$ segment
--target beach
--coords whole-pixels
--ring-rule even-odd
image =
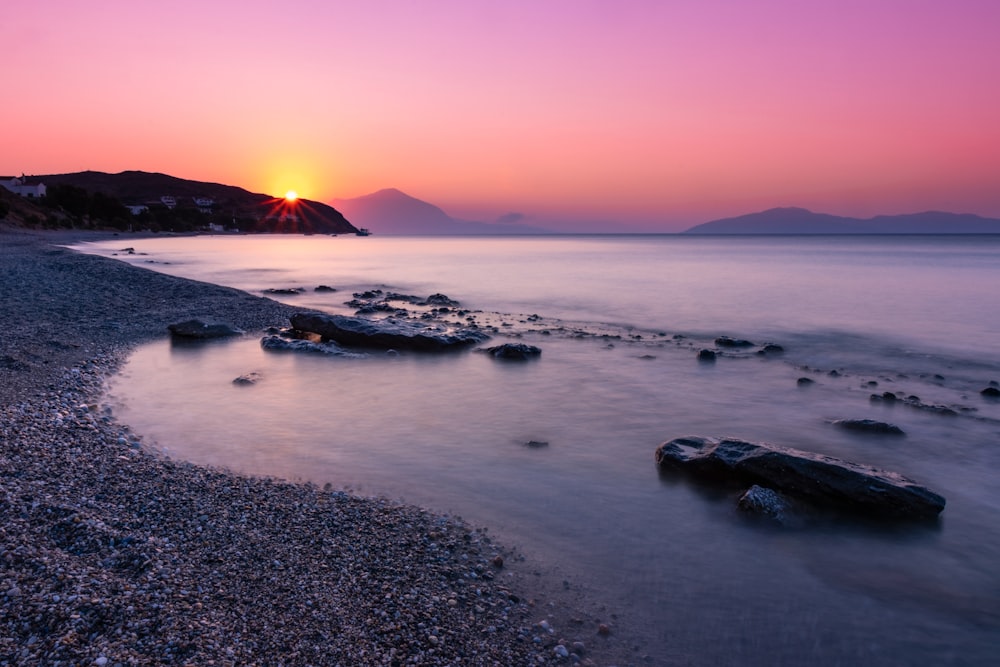
[[[82,235],[0,229],[0,622],[0,665],[518,665],[548,663],[606,664],[604,657],[625,650],[610,618],[601,618],[580,601],[552,596],[536,567],[491,540],[487,532],[425,509],[282,480],[245,476],[168,459],[143,448],[141,438],[99,405],[104,382],[137,344],[168,336],[166,325],[198,316],[225,321],[248,332],[286,324],[292,307],[230,288],[178,278],[58,247]]]

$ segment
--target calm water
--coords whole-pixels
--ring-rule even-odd
[[[440,356],[374,354],[361,360],[263,352],[256,337],[191,346],[158,342],[139,349],[109,390],[119,418],[174,457],[401,499],[469,518],[612,607],[655,664],[727,665],[994,664],[1000,641],[1000,407],[978,394],[991,381],[1000,381],[1000,237],[705,238],[664,236],[441,239],[243,236],[150,239],[87,244],[85,251],[111,255],[129,244],[138,254],[119,257],[148,268],[245,289],[304,287],[309,291],[283,300],[345,314],[350,293],[376,287],[420,296],[441,291],[476,312],[477,321],[544,349],[539,362],[503,365],[474,352]],[[937,526],[895,528],[832,520],[792,529],[749,523],[734,511],[735,496],[658,476],[652,454],[661,441],[694,433],[764,440],[896,470],[943,494],[949,503]],[[719,334],[781,344],[787,352],[777,359],[740,354],[699,365],[695,353]],[[970,408],[957,417],[869,402],[872,391],[904,391],[930,403]],[[898,423],[908,435],[891,439],[841,432],[828,423],[832,419],[865,417]],[[264,377],[256,386],[234,386],[231,379],[254,370]],[[311,291],[322,283],[340,290],[331,294]],[[795,382],[805,375],[817,382],[805,389]],[[549,442],[543,449],[524,447],[528,440]]]

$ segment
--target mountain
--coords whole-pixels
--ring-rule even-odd
[[[939,212],[927,212],[915,214],[883,215],[865,219],[839,216],[811,212],[805,208],[773,208],[762,212],[716,220],[697,225],[683,232],[687,234],[996,234],[1000,233],[1000,219],[985,218],[976,215]]]
[[[406,194],[397,189],[389,188],[356,198],[334,199],[331,203],[359,226],[370,229],[374,233],[382,235],[475,235],[545,233],[543,229],[518,223],[521,218],[520,214],[509,214],[492,223],[475,222],[452,218],[439,207]]]
[[[182,179],[164,174],[139,171],[127,171],[115,174],[93,171],[35,176],[49,187],[63,184],[78,187],[93,193],[98,192],[113,196],[127,205],[163,206],[162,197],[173,198],[177,209],[201,209],[210,210],[224,218],[248,220],[250,226],[249,231],[300,233],[354,233],[358,231],[340,212],[324,203],[301,199],[290,204],[281,199],[258,193],[253,193],[235,186]],[[212,200],[208,207],[196,203],[195,199]]]

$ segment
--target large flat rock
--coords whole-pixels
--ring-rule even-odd
[[[693,436],[675,439],[661,444],[656,451],[656,461],[660,468],[684,470],[694,475],[757,484],[810,502],[819,506],[895,518],[935,518],[945,507],[945,498],[899,474],[822,455],[765,443],[755,443],[734,439],[717,439]]]
[[[487,334],[476,330],[464,328],[452,328],[393,318],[375,319],[308,313],[295,313],[290,319],[293,327],[301,331],[311,332],[343,345],[350,346],[389,349],[427,351],[444,351],[462,348],[483,342],[489,338]]]

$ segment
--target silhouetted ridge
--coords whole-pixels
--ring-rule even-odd
[[[815,213],[803,208],[787,207],[771,209],[761,212],[707,222],[688,229],[683,233],[696,234],[995,234],[1000,233],[1000,219],[985,218],[977,215],[940,212],[894,215],[881,215],[868,219],[864,219]]]

